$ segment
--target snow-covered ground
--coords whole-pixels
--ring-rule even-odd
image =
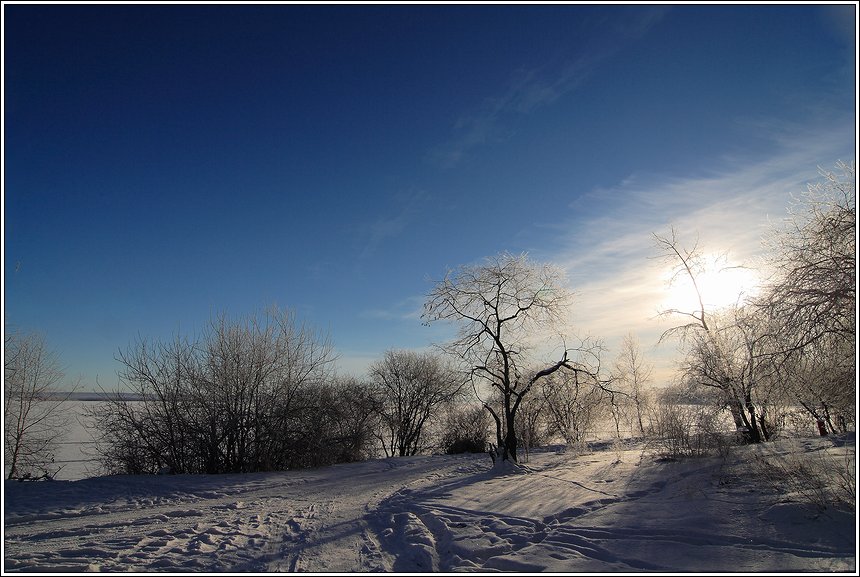
[[[790,440],[736,449],[730,457],[663,462],[637,444],[596,444],[586,453],[533,452],[526,469],[505,474],[491,471],[487,455],[437,456],[386,459],[301,471],[246,475],[114,476],[71,481],[5,482],[4,571],[249,571],[372,571],[665,572],[854,571],[856,567],[856,519],[854,511],[815,508],[792,489],[754,483],[744,464],[756,452],[780,460],[800,458],[809,463],[838,462],[854,450],[852,437],[846,442],[825,438]]]

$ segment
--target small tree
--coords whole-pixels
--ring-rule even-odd
[[[588,434],[593,431],[597,423],[606,416],[610,393],[608,389],[600,384],[594,375],[578,372],[559,372],[542,381],[539,391],[544,400],[548,433],[561,438],[569,448],[578,450],[583,447]]]
[[[682,369],[688,380],[701,386],[714,388],[722,392],[718,398],[731,412],[737,428],[746,442],[756,443],[771,440],[773,431],[774,381],[780,377],[766,352],[769,332],[768,328],[762,324],[763,320],[747,307],[731,307],[713,316],[709,331],[699,331],[689,337],[687,354],[682,363]]]
[[[492,406],[489,400],[481,401],[496,423],[496,445],[493,455],[497,462],[511,461],[516,463],[519,443],[516,427],[517,410],[539,380],[561,369],[590,374],[591,366],[569,358],[569,349],[565,350],[560,360],[534,372],[526,371],[531,364],[528,343],[537,333],[550,330],[559,321],[570,300],[570,294],[563,286],[563,274],[556,267],[534,263],[524,254],[517,256],[503,253],[475,266],[462,266],[457,270],[448,272],[429,294],[422,317],[426,323],[442,320],[455,321],[459,326],[456,339],[444,348],[460,361],[479,399],[482,384],[487,384],[498,392],[501,406]]]
[[[643,357],[638,340],[633,334],[629,333],[622,340],[621,349],[615,361],[615,380],[621,390],[625,393],[630,405],[635,419],[635,424],[640,434],[645,434],[645,429],[642,416],[646,414],[651,395],[648,387],[653,369],[653,366],[646,362]]]
[[[546,414],[547,414],[546,399],[541,395],[533,393],[521,402],[516,417],[516,426],[519,433],[526,462],[528,461],[533,448],[541,446],[547,441],[548,433]]]
[[[414,455],[425,448],[425,427],[438,413],[443,406],[460,396],[464,383],[443,361],[439,356],[427,353],[422,354],[404,350],[388,350],[380,360],[372,364],[369,369],[370,381],[376,393],[376,409],[378,413],[380,426],[378,437],[387,456],[401,456]]]
[[[44,338],[36,334],[22,335],[6,333],[4,342],[4,458],[9,469],[7,478],[52,478],[59,470],[51,468],[59,439],[67,433],[70,420],[69,414],[62,411],[62,404],[68,397],[69,392],[61,396],[57,388],[64,376],[56,354],[48,350]]]

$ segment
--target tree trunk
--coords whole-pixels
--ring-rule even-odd
[[[737,430],[741,430],[744,426],[744,423],[742,415],[742,408],[739,402],[735,400],[731,400],[729,403],[729,409],[732,415],[733,420]]]
[[[505,460],[506,458],[505,443],[502,434],[502,424],[500,418],[492,408],[485,403],[483,406],[492,416],[496,425],[496,440],[497,442],[495,446],[491,445],[489,453],[494,464],[500,459]]]
[[[764,413],[758,415],[758,420],[762,436],[764,441],[770,440],[771,433],[769,429],[766,424],[766,419]]]
[[[755,407],[748,396],[745,400],[746,409],[749,415],[749,419],[744,418],[748,431],[748,443],[758,443],[762,442],[762,437],[757,424]]]
[[[513,417],[512,415],[509,419],[509,426],[506,432],[505,439],[503,444],[504,448],[502,455],[503,460],[508,460],[518,463],[517,452],[517,448],[518,442],[515,431],[512,425]]]
[[[643,425],[641,408],[639,403],[637,401],[637,414],[638,424],[641,436],[645,434],[644,426]]]

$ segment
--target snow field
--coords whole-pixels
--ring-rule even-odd
[[[5,571],[163,571],[176,572],[369,571],[666,572],[853,571],[856,566],[856,518],[853,511],[815,508],[790,491],[778,491],[750,482],[744,452],[763,452],[778,458],[786,456],[839,459],[853,447],[853,440],[838,446],[828,439],[811,438],[737,448],[733,456],[669,462],[657,460],[640,445],[596,445],[591,453],[536,452],[520,470],[494,472],[486,455],[430,456],[378,460],[303,471],[245,475],[116,476],[71,481],[5,483],[4,559]]]

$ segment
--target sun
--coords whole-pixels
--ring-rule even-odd
[[[745,299],[756,294],[759,283],[758,274],[752,269],[740,266],[727,266],[724,259],[718,258],[705,259],[709,264],[696,273],[696,281],[706,311],[711,311],[743,303]],[[680,274],[672,278],[674,271],[668,270],[663,273],[669,289],[661,308],[689,312],[697,311],[701,308],[695,288],[688,275]]]

